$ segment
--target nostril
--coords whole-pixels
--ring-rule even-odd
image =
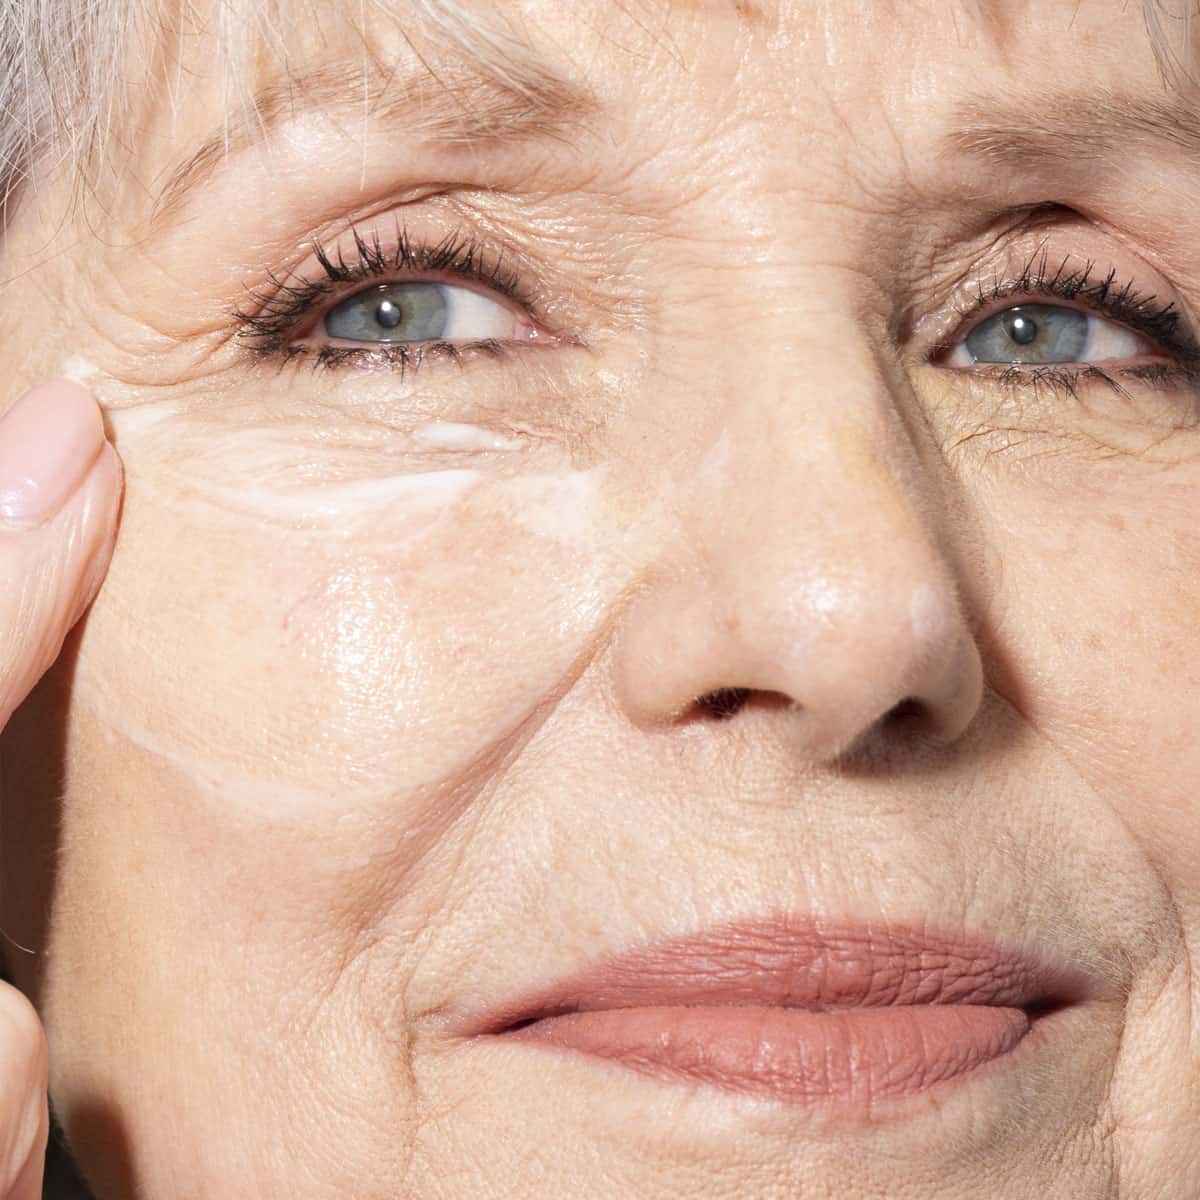
[[[715,689],[701,696],[694,704],[691,711],[720,720],[729,720],[750,705],[764,709],[792,710],[799,707],[790,697],[780,692],[740,687]]]
[[[728,720],[737,714],[745,704],[751,693],[751,688],[721,688],[706,694],[697,701],[697,705],[702,711],[718,720]]]
[[[884,719],[885,723],[894,727],[906,727],[919,720],[924,720],[927,715],[925,707],[921,702],[910,697],[901,701],[886,713]]]
[[[941,745],[944,739],[939,735],[936,710],[920,700],[909,697],[899,703],[886,713],[876,727],[877,731],[888,737],[902,741],[914,739]]]

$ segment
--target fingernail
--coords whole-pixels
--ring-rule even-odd
[[[0,521],[21,527],[35,527],[55,516],[75,492],[95,460],[105,437],[97,405],[86,389],[68,381],[56,381],[28,391],[0,420]]]

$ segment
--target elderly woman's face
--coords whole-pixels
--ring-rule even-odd
[[[7,244],[0,358],[6,403],[27,381],[65,373],[87,382],[104,407],[128,477],[119,548],[90,620],[5,736],[4,923],[10,969],[40,999],[53,1049],[53,1100],[97,1196],[294,1198],[726,1196],[1180,1198],[1200,1195],[1200,750],[1200,232],[1199,123],[1161,82],[1138,5],[889,3],[480,3],[479,24],[502,25],[489,64],[406,14],[333,3],[254,55],[245,28],[226,32],[257,68],[221,66],[216,19],[143,55],[95,189],[72,208],[70,178],[31,185]]]

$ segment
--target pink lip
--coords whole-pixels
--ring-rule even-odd
[[[970,1071],[1014,1049],[1039,1017],[1087,996],[1089,983],[1079,973],[989,944],[934,931],[785,918],[724,926],[610,958],[537,992],[519,997],[489,1013],[475,1031],[602,1058],[651,1075],[799,1104],[837,1101],[868,1106],[876,1100],[910,1095]]]

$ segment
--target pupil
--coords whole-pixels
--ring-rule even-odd
[[[1027,345],[1031,343],[1038,337],[1039,331],[1037,323],[1029,318],[1021,315],[1012,315],[1007,322],[1007,331],[1011,339],[1020,345]]]
[[[381,326],[387,329],[393,329],[400,325],[404,318],[403,308],[391,300],[384,300],[378,305],[375,315],[376,322]]]

